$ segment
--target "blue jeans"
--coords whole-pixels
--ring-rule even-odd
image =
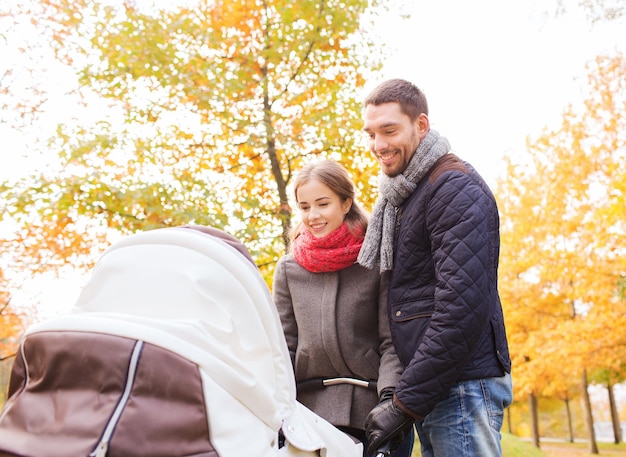
[[[452,387],[448,396],[438,403],[432,412],[427,415],[423,421],[416,422],[416,427],[420,441],[422,457],[498,457],[502,455],[500,442],[504,411],[512,402],[512,383],[510,373],[502,377],[487,378],[460,382]]]

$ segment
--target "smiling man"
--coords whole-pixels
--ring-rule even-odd
[[[422,91],[409,81],[394,79],[381,83],[365,100],[364,130],[369,136],[369,147],[381,165],[379,196],[357,261],[364,266],[391,272],[388,299],[388,308],[393,342],[404,369],[392,398],[374,408],[366,419],[366,431],[371,451],[386,442],[393,442],[416,424],[424,457],[480,457],[501,456],[500,435],[504,409],[512,402],[511,364],[497,285],[497,274],[499,255],[499,218],[495,198],[485,182],[472,166],[451,153],[448,141],[430,128],[427,100]]]

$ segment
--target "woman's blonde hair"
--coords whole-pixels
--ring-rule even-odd
[[[297,202],[297,193],[299,188],[303,185],[312,180],[316,180],[325,185],[339,196],[342,202],[351,199],[352,201],[351,207],[345,217],[345,221],[348,229],[354,236],[364,236],[368,223],[368,215],[360,206],[357,202],[355,196],[355,186],[347,171],[342,165],[335,161],[331,160],[325,160],[317,162],[309,163],[300,170],[294,180],[294,193]],[[299,221],[293,228],[290,233],[292,241],[299,236],[303,222]]]

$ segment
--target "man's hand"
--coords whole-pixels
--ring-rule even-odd
[[[407,435],[412,425],[414,420],[396,406],[392,398],[381,402],[372,409],[366,418],[365,425],[368,442],[368,454],[375,455],[377,451],[385,442],[389,441],[393,442],[392,449],[398,445]]]

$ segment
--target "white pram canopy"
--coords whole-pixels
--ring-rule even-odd
[[[33,326],[27,332],[21,345],[20,364],[12,377],[8,401],[0,417],[0,438],[0,451],[20,453],[19,443],[34,439],[35,432],[42,436],[53,435],[45,426],[58,427],[58,419],[32,421],[24,417],[24,402],[29,392],[29,372],[39,372],[29,365],[36,362],[30,354],[27,343],[30,338],[54,335],[88,334],[113,336],[139,342],[133,346],[133,354],[141,358],[142,345],[164,349],[192,363],[199,373],[204,404],[195,406],[204,408],[210,451],[200,455],[227,457],[290,455],[296,456],[361,457],[362,446],[296,401],[296,391],[293,371],[278,315],[267,287],[244,247],[233,238],[215,229],[187,226],[148,231],[130,236],[112,245],[100,258],[71,313]],[[125,403],[130,411],[142,402],[133,400],[133,388],[128,379],[135,375],[139,386],[148,373],[166,375],[170,382],[176,382],[177,373],[167,372],[173,367],[165,365],[132,369],[132,356],[125,389],[127,403],[118,402],[116,408],[122,416]],[[109,418],[109,436],[104,430],[91,455],[114,455],[116,434],[123,437],[123,420],[112,424]],[[155,415],[168,415],[166,410],[152,412],[143,418],[147,425]],[[60,410],[49,413],[56,416],[64,413]],[[137,449],[136,455],[148,455]]]

